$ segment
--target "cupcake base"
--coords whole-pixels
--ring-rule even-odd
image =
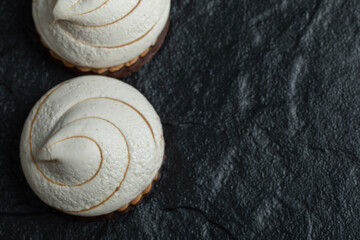
[[[83,67],[75,65],[63,59],[50,49],[49,48],[50,55],[54,58],[56,62],[66,67],[70,71],[76,74],[81,75],[91,75],[95,74],[117,78],[122,78],[130,75],[140,70],[143,66],[145,64],[151,60],[159,50],[163,44],[168,31],[170,26],[170,18],[169,18],[163,30],[157,39],[156,43],[141,54],[137,57],[123,64],[117,66],[106,68],[97,68]],[[46,44],[41,40],[42,44],[47,48],[48,48]]]

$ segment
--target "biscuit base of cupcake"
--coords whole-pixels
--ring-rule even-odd
[[[120,65],[107,68],[96,68],[84,67],[78,66],[67,61],[63,59],[54,52],[52,50],[48,49],[51,55],[56,62],[66,67],[70,71],[76,74],[81,75],[92,75],[96,74],[116,78],[122,78],[130,75],[133,73],[137,72],[148,62],[154,57],[159,50],[163,44],[166,36],[168,32],[170,25],[170,18],[169,18],[163,30],[157,39],[154,45],[150,47],[137,57],[125,63]],[[48,48],[46,44],[40,39],[44,47]]]

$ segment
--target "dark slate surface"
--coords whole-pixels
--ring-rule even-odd
[[[49,89],[59,83],[74,76],[55,64],[42,48],[33,27],[30,0],[2,0],[0,4],[0,183],[0,239],[258,239],[360,239],[360,233],[360,94],[360,2],[356,0],[195,0],[173,0],[171,14],[172,25],[164,46],[154,60],[138,73],[124,80],[140,90],[152,103],[162,119],[165,131],[167,160],[163,170],[163,177],[149,197],[133,211],[123,216],[104,222],[89,223],[65,218],[42,203],[30,190],[22,173],[19,161],[19,139],[24,121],[34,103]]]

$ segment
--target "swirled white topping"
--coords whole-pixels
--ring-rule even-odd
[[[164,152],[164,144],[160,119],[151,105],[140,92],[129,85],[117,80],[100,76],[87,76],[73,79],[57,86],[44,95],[33,108],[26,121],[23,131],[20,145],[22,166],[26,179],[33,190],[44,202],[53,207],[67,213],[80,216],[96,216],[105,214],[115,211],[128,203],[139,195],[152,181],[156,175],[162,163]]]
[[[36,27],[43,40],[49,48],[62,58],[78,66],[84,67],[103,68],[116,66],[134,59],[156,42],[157,37],[159,36],[165,25],[169,16],[170,6],[170,0],[33,0],[33,16]]]

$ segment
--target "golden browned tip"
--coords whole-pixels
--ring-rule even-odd
[[[92,69],[92,71],[96,73],[101,74],[107,71],[109,69],[105,68],[101,68],[97,69]]]
[[[118,212],[122,212],[126,210],[129,206],[129,204],[127,204],[125,205],[119,209],[118,208]]]
[[[129,67],[135,63],[139,58],[140,57],[137,57],[133,59],[126,63],[125,64],[126,67]]]
[[[120,64],[120,65],[109,68],[110,73],[111,72],[115,72],[119,70],[124,67],[124,64]]]
[[[142,58],[146,56],[150,49],[150,48],[146,49],[140,56]]]
[[[143,191],[143,194],[148,194],[151,190],[152,186],[152,182],[151,184],[149,184],[147,188]]]
[[[131,205],[137,205],[139,203],[143,196],[141,193],[140,195],[138,195],[135,199],[130,202]]]
[[[65,60],[62,60],[64,65],[67,67],[72,68],[75,66],[75,65]]]
[[[78,70],[82,71],[83,72],[87,72],[91,71],[91,68],[87,67],[84,67],[76,66]]]

